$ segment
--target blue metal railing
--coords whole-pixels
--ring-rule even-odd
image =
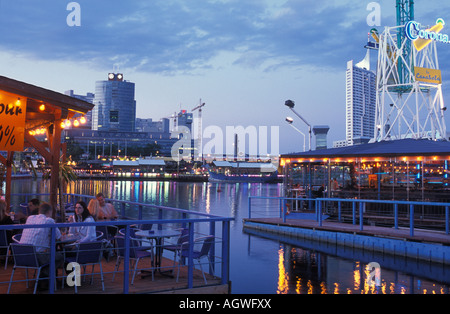
[[[415,208],[427,206],[438,207],[443,208],[443,213],[439,219],[445,226],[445,234],[450,235],[450,203],[428,202],[375,200],[361,199],[318,198],[295,198],[277,197],[249,196],[248,205],[248,215],[250,219],[256,211],[261,216],[281,218],[285,223],[288,216],[288,211],[287,202],[303,202],[314,203],[315,218],[319,226],[322,226],[324,209],[327,205],[332,204],[337,211],[337,219],[340,223],[342,219],[343,204],[351,208],[352,223],[355,225],[359,223],[360,230],[362,231],[364,227],[364,218],[369,216],[366,212],[366,205],[370,204],[374,204],[392,207],[393,215],[389,217],[394,219],[394,228],[399,230],[399,205],[407,206],[407,213],[403,214],[410,219],[408,225],[410,232],[410,236],[414,236],[415,220],[417,216],[415,212]],[[260,207],[255,211],[253,207],[252,200],[258,200],[274,201],[269,208]],[[356,220],[359,215],[359,222]]]
[[[160,230],[165,226],[169,228],[179,227],[188,229],[190,242],[187,261],[187,289],[193,288],[193,275],[194,271],[193,254],[194,234],[204,233],[214,236],[215,242],[210,253],[210,257],[213,265],[219,264],[215,260],[220,258],[220,272],[221,284],[229,284],[229,278],[230,232],[230,222],[235,218],[217,216],[193,211],[136,202],[132,202],[110,199],[105,200],[120,206],[118,211],[123,219],[112,221],[99,221],[91,223],[58,223],[45,225],[45,228],[51,228],[50,260],[49,283],[55,282],[55,269],[56,243],[55,232],[56,228],[65,228],[81,226],[120,226],[120,228],[125,229],[125,254],[123,274],[123,293],[127,294],[129,291],[129,274],[130,266],[129,259],[130,237],[130,230],[132,225],[147,224],[156,224]],[[30,228],[43,228],[43,225],[31,225],[20,224],[16,225],[0,225],[0,230],[14,230]],[[69,194],[65,196],[68,202],[75,202],[79,200],[87,201],[94,196],[75,194]],[[22,197],[26,202],[30,199],[37,196],[44,196],[47,194],[14,194],[14,196]],[[157,218],[147,219],[142,219],[143,215],[155,210]],[[217,235],[216,224],[220,224],[221,236]],[[54,284],[49,285],[49,292],[54,294]],[[134,213],[136,217],[130,217],[125,215],[126,211],[129,213]],[[216,253],[215,246],[220,245],[221,249]],[[209,269],[210,273],[214,273],[214,269]],[[204,227],[209,224],[209,228]]]

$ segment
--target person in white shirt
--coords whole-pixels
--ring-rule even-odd
[[[41,227],[39,228],[24,228],[20,241],[21,244],[30,244],[36,246],[37,257],[40,264],[45,264],[49,263],[50,259],[51,229],[48,227]],[[25,225],[55,224],[53,217],[52,219],[53,209],[50,204],[44,202],[40,204],[38,215],[32,215],[28,217]],[[60,252],[56,252],[55,257],[55,265],[57,269],[63,266],[63,256]],[[41,275],[43,278],[49,276],[49,267],[47,266],[42,269]],[[56,240],[61,239],[61,233],[59,229],[55,227],[55,236]]]
[[[78,226],[69,228],[69,233],[76,235],[80,238],[77,241],[77,243],[95,241],[96,239],[96,228],[93,224],[92,226]],[[95,222],[94,218],[93,218],[88,209],[86,204],[82,201],[80,201],[75,204],[75,213],[73,222]]]

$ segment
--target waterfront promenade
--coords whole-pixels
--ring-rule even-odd
[[[314,202],[315,210],[303,209],[290,213],[287,206],[288,202],[296,199],[277,197],[249,197],[249,216],[244,221],[244,229],[250,229],[282,236],[296,237],[326,243],[333,245],[348,247],[419,260],[450,265],[450,249],[449,210],[450,204],[444,203],[432,203],[436,208],[434,214],[441,213],[434,219],[440,223],[441,229],[426,229],[418,228],[418,223],[424,218],[416,211],[420,211],[424,205],[429,207],[430,203],[418,202],[384,201],[349,199],[305,199],[306,205],[310,200]],[[378,225],[370,218],[377,217],[374,213],[380,214],[379,208],[383,206],[390,207],[390,212],[384,212],[383,225]],[[350,223],[344,222],[344,216],[350,217]]]

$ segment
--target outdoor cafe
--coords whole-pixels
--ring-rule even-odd
[[[5,152],[0,159],[6,169],[5,188],[6,215],[11,216],[10,208],[25,210],[25,216],[32,215],[25,208],[30,199],[37,198],[51,205],[54,224],[24,224],[20,222],[0,226],[0,260],[5,262],[4,267],[0,268],[0,293],[36,293],[39,281],[47,280],[49,293],[71,293],[75,292],[94,293],[144,293],[170,291],[181,289],[200,289],[206,287],[205,293],[229,292],[229,231],[231,218],[195,213],[181,209],[114,200],[109,200],[120,214],[119,219],[114,221],[68,222],[66,214],[75,203],[82,199],[86,204],[95,196],[64,194],[64,182],[60,177],[60,171],[66,160],[65,146],[62,140],[62,129],[67,126],[80,124],[85,114],[93,108],[93,104],[33,85],[0,76],[0,151]],[[48,194],[43,195],[15,195],[11,188],[14,154],[30,147],[35,149],[44,159],[51,172]],[[21,237],[27,229],[43,229],[47,229],[50,243],[41,251],[37,246],[24,243]],[[66,232],[69,227],[96,227],[95,241],[81,242],[72,234]],[[87,275],[86,268],[92,265],[91,284],[78,281]],[[39,253],[48,256],[48,263],[40,262]],[[39,140],[34,135],[45,134],[44,142]],[[75,243],[69,255],[66,247]],[[145,272],[151,276],[152,280],[146,280]],[[29,276],[29,270],[34,270],[35,276]],[[138,272],[143,280],[137,280]],[[73,266],[67,270],[66,265]],[[194,261],[199,263],[194,267]]]

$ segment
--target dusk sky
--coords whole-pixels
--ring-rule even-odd
[[[296,109],[313,125],[330,125],[328,147],[335,140],[345,139],[345,73],[347,61],[359,62],[366,54],[367,35],[372,26],[367,25],[367,5],[373,1],[349,0],[341,1],[265,0],[79,0],[81,26],[68,27],[67,22],[69,0],[0,0],[0,75],[61,92],[73,89],[77,95],[95,91],[95,81],[107,79],[107,74],[117,67],[126,79],[136,84],[137,117],[158,120],[182,109],[191,110],[202,100],[206,105],[203,111],[203,126],[279,126],[280,130],[280,153],[300,151],[303,145],[303,137],[285,123],[286,116],[294,116],[283,104],[289,98],[296,102]],[[431,25],[440,17],[447,21],[446,29],[450,34],[450,6],[447,2],[434,0],[417,0],[415,6],[415,20]],[[450,90],[447,83],[450,79],[450,45],[439,44],[440,66],[443,72],[445,102],[450,105]],[[395,0],[377,1],[381,6],[381,26],[377,27],[381,32],[385,26],[395,26]],[[297,118],[294,125],[306,134],[307,127]],[[376,52],[372,52],[372,61],[376,61]]]

